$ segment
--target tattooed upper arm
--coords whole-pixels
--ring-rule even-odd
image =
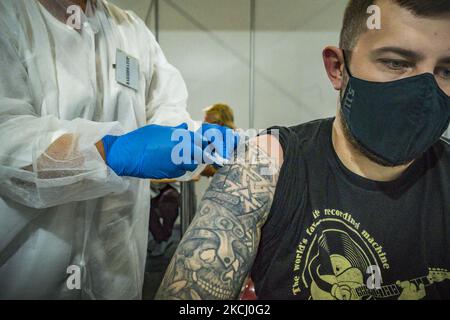
[[[250,270],[257,252],[261,229],[267,218],[272,202],[282,160],[282,151],[277,139],[272,136],[264,136],[251,140],[247,145],[247,151],[244,156],[231,164],[223,167],[215,175],[200,204],[198,211],[194,219],[179,245],[170,264],[157,294],[157,299],[234,299],[238,297],[243,283]],[[269,142],[270,148],[260,141]]]

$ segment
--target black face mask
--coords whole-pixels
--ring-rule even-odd
[[[429,73],[386,83],[365,81],[352,76],[347,63],[345,63],[350,79],[344,95],[341,102],[342,114],[352,135],[361,146],[392,166],[403,165],[418,158],[441,138],[449,125],[450,119],[450,98],[440,88],[433,74]]]

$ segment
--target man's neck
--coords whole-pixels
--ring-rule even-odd
[[[340,117],[339,111],[333,125],[332,138],[333,146],[340,160],[349,170],[358,175],[371,180],[385,182],[394,180],[401,176],[401,175],[411,164],[395,167],[384,167],[370,160],[352,145],[345,136]]]

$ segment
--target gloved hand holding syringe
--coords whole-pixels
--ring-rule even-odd
[[[184,123],[176,127],[170,127],[155,125],[146,126],[121,136],[106,136],[101,140],[102,144],[97,146],[109,167],[119,176],[127,176],[148,179],[170,179],[183,177],[188,172],[194,172],[200,165],[205,164],[223,165],[236,147],[238,142],[238,136],[233,130],[213,124],[204,124],[196,131],[189,131],[186,123]]]

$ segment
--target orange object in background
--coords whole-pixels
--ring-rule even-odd
[[[239,299],[240,300],[257,300],[257,297],[255,291],[254,284],[251,278],[249,278]]]

